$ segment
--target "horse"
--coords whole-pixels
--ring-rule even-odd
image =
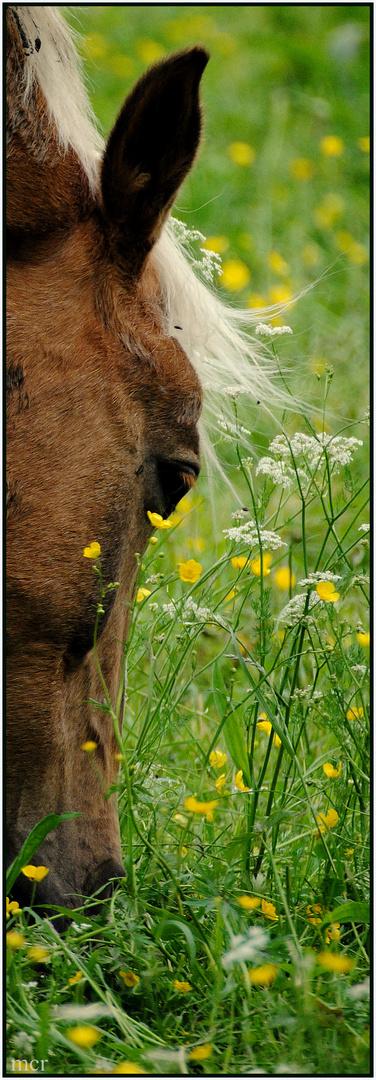
[[[200,82],[209,56],[199,44],[161,60],[141,77],[128,96],[105,144],[97,130],[86,94],[75,38],[58,8],[17,6],[7,8],[7,748],[7,860],[13,861],[33,826],[47,814],[74,811],[80,816],[64,821],[45,839],[33,860],[50,870],[32,896],[46,911],[57,905],[73,909],[93,894],[108,897],[116,879],[124,877],[116,796],[108,792],[118,779],[117,742],[111,717],[94,704],[116,699],[137,576],[137,553],[142,554],[153,530],[148,511],[166,519],[201,471],[199,423],[205,387],[214,385],[218,394],[234,383],[267,403],[276,397],[271,370],[256,341],[250,338],[251,313],[231,308],[196,274],[170,216],[177,193],[195,161],[201,134]],[[98,580],[82,551],[94,541],[100,545],[103,583],[119,583],[108,595],[99,621],[96,651],[92,645],[98,605]],[[31,903],[31,883],[21,874],[12,893],[20,903]],[[82,747],[90,740],[96,744],[95,766]]]

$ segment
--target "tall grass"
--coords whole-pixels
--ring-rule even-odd
[[[243,302],[274,302],[272,290],[298,291],[332,266],[319,285],[285,316],[295,334],[277,338],[281,367],[295,360],[300,372],[283,376],[310,404],[309,416],[280,416],[274,430],[238,396],[233,402],[233,422],[224,426],[219,416],[217,448],[238,498],[218,479],[206,478],[180,503],[168,529],[157,530],[140,563],[138,587],[117,701],[108,702],[121,754],[118,794],[126,880],[118,883],[112,901],[93,916],[89,900],[63,935],[39,915],[11,910],[8,921],[8,1061],[45,1061],[44,1074],[124,1073],[237,1075],[262,1070],[269,1074],[364,1075],[368,1072],[369,860],[369,684],[367,442],[364,314],[366,291],[366,152],[357,143],[367,135],[364,90],[366,20],[363,9],[314,6],[310,8],[129,8],[85,8],[83,13],[96,81],[105,69],[96,105],[108,127],[125,92],[119,70],[128,56],[130,83],[142,68],[141,49],[181,47],[197,39],[198,19],[212,51],[215,72],[207,96],[208,132],[201,165],[184,192],[185,220],[198,226],[222,247],[223,262],[238,260],[252,276],[241,292]],[[254,164],[237,165],[227,148],[236,140],[256,149]],[[320,151],[320,141],[331,133],[343,139],[344,152],[333,158]],[[290,163],[299,158],[312,163],[310,178],[294,178]],[[256,66],[254,115],[249,100],[250,57]],[[97,558],[98,607],[108,601]],[[347,233],[347,249],[340,251],[340,233]],[[221,200],[203,208],[213,191]],[[258,428],[253,439],[241,429]],[[321,53],[311,44],[320,34]]]

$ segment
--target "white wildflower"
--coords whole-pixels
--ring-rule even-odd
[[[194,622],[205,622],[209,619],[211,619],[211,614],[210,609],[198,606],[195,602],[192,597],[188,597],[184,605],[182,616],[184,623],[189,621]]]
[[[255,333],[257,335],[263,335],[271,337],[280,335],[288,333],[291,334],[293,333],[292,329],[288,326],[278,326],[274,327],[263,323],[261,323],[256,326]]]
[[[362,664],[353,664],[355,665],[351,665],[351,670],[354,672],[359,672],[363,677],[367,672],[367,666]]]
[[[162,574],[154,574],[149,576],[146,580],[146,584],[157,584],[158,582],[163,576]]]
[[[256,475],[261,473],[270,477],[275,484],[281,484],[283,488],[290,488],[295,478],[295,472],[282,461],[276,461],[268,457],[263,457],[260,460],[256,469]]]
[[[368,523],[364,523],[358,527],[358,531],[363,531],[361,532],[368,533],[370,530],[370,524]]]
[[[215,279],[214,274],[222,275],[221,260],[221,256],[216,252],[200,247],[201,260],[191,249],[189,252],[189,258],[207,280],[212,284]],[[186,244],[190,244],[199,241],[204,244],[206,238],[203,233],[196,229],[190,229],[181,221],[175,217],[171,217],[171,221],[175,235],[179,241]]]
[[[247,436],[251,436],[251,432],[246,428],[242,425],[237,425],[228,420],[224,419],[220,415],[217,419],[218,427],[226,433],[232,436],[239,438],[239,434],[243,434]]]
[[[209,608],[201,607],[194,601],[192,597],[188,597],[185,601],[183,607],[181,601],[175,603],[172,601],[168,604],[163,604],[162,608],[165,615],[172,620],[178,617],[187,625],[192,625],[196,622],[200,622],[204,623],[212,619],[212,614]]]
[[[355,1001],[370,997],[370,980],[367,975],[363,982],[353,985],[346,990],[347,996]]]
[[[272,441],[268,450],[277,457],[296,459],[300,455],[304,458],[312,471],[324,466],[328,457],[334,473],[339,471],[340,466],[348,465],[352,461],[353,453],[357,447],[363,445],[361,440],[339,436],[332,436],[326,432],[321,432],[314,436],[309,436],[299,431],[289,439],[286,435],[278,435]]]
[[[320,572],[315,572],[310,574],[308,578],[303,579],[298,582],[299,587],[314,586],[319,582],[328,581],[335,583],[342,580],[341,575],[337,575],[332,573],[328,571],[324,571]]]
[[[154,613],[159,609],[159,606],[157,602],[152,602],[148,604],[149,611],[150,611]]]
[[[306,611],[307,614],[314,606],[321,603],[320,598],[317,593],[311,593],[308,599],[306,594],[298,595],[291,599],[288,603],[282,610],[279,616],[279,620],[288,624],[293,624],[301,619]]]
[[[163,604],[162,609],[165,614],[169,619],[174,619],[178,613],[178,605],[173,602],[175,601],[171,601],[167,604]]]
[[[227,386],[229,387],[224,387],[222,391],[223,395],[227,396],[234,400],[241,394],[246,393],[246,389],[242,387],[238,386]]]
[[[224,536],[235,543],[241,543],[250,547],[259,547],[260,543],[263,548],[270,550],[275,550],[280,547],[286,545],[277,533],[268,530],[260,529],[257,531],[254,521],[251,520],[242,524],[223,531]]]
[[[246,935],[236,935],[231,938],[231,948],[224,953],[221,958],[222,966],[226,969],[230,969],[234,964],[257,958],[260,952],[266,949],[268,944],[268,938],[265,932],[261,928],[255,927],[250,927]]]
[[[200,248],[200,252],[203,256],[201,262],[198,261],[198,265],[203,275],[210,284],[213,284],[215,280],[215,274],[222,276],[222,262],[220,254],[211,250],[204,248]]]
[[[240,521],[244,518],[249,514],[249,510],[245,508],[239,508],[239,509],[235,511],[231,514],[231,518],[236,521]]]
[[[33,1045],[36,1041],[36,1037],[24,1031],[20,1031],[14,1035],[13,1042],[14,1048],[26,1054],[33,1053]],[[37,982],[35,981],[31,984],[33,987],[37,986]]]

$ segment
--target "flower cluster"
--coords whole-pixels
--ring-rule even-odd
[[[227,539],[236,543],[241,543],[247,546],[252,547],[259,546],[260,542],[263,547],[273,550],[286,545],[279,535],[273,531],[261,529],[257,530],[255,523],[252,519],[242,524],[223,530],[223,534]]]
[[[256,326],[255,331],[256,335],[263,335],[271,337],[275,336],[279,336],[287,333],[292,334],[293,332],[291,328],[287,325],[283,326],[271,326],[267,324],[261,323]]]
[[[309,436],[304,433],[298,432],[289,439],[286,435],[277,435],[270,444],[269,451],[278,459],[285,459],[303,457],[308,464],[312,472],[326,464],[326,455],[330,462],[333,472],[338,472],[340,467],[350,464],[357,447],[363,445],[362,441],[354,437],[332,436],[326,432],[320,432],[315,436]]]

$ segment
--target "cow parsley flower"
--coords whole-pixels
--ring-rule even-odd
[[[295,479],[294,471],[283,461],[276,461],[269,457],[262,457],[259,462],[256,469],[256,475],[262,474],[270,477],[274,484],[281,484],[284,489],[290,489]]]
[[[289,439],[286,435],[277,435],[269,445],[269,450],[277,459],[281,458],[287,460],[293,457],[294,461],[301,456],[309,466],[311,472],[315,472],[318,468],[324,468],[326,463],[326,456],[330,461],[332,474],[339,472],[341,466],[345,466],[351,463],[354,453],[358,446],[363,446],[362,441],[354,437],[332,436],[326,432],[320,432],[315,436],[309,436],[304,433],[298,432]]]
[[[320,599],[318,595],[314,593],[310,593],[308,600],[305,594],[298,595],[292,598],[286,606],[282,610],[279,615],[279,620],[289,625],[292,625],[303,617],[306,607],[307,609],[307,613],[315,606],[320,603]]]
[[[288,326],[271,326],[267,324],[261,323],[256,326],[255,333],[257,335],[263,335],[271,337],[275,336],[279,336],[287,333],[291,334],[293,333],[292,329]]]
[[[299,581],[298,584],[301,587],[312,586],[316,587],[319,582],[334,582],[341,581],[341,576],[334,574],[329,571],[324,571],[322,572],[315,572],[311,573],[308,577]]]
[[[274,550],[282,546],[287,546],[278,534],[269,530],[260,529],[258,533],[254,520],[250,519],[248,522],[223,530],[224,536],[231,541],[243,544],[250,547],[259,546],[260,542],[263,547]]]
[[[264,951],[268,944],[268,939],[266,934],[260,927],[250,927],[245,935],[235,935],[231,938],[230,947],[222,956],[221,961],[223,967],[227,970],[232,968],[235,963],[241,963],[247,960],[256,959],[260,952]]]

